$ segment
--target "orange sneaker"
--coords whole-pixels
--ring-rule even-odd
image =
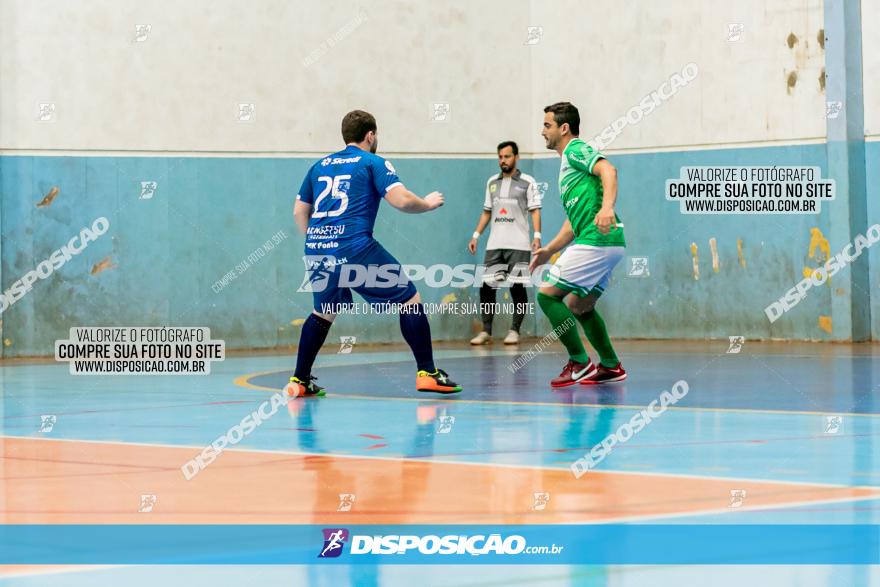
[[[324,389],[313,382],[318,377],[307,377],[304,381],[294,376],[290,380],[285,389],[286,392],[289,397],[321,397],[326,395]]]
[[[432,373],[422,370],[418,371],[416,382],[416,390],[424,392],[451,393],[456,393],[462,390],[461,386],[449,379],[448,375],[443,370],[437,369]]]

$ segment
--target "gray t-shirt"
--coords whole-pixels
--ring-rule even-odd
[[[484,210],[491,212],[489,239],[487,245],[487,250],[503,249],[518,250],[530,250],[531,239],[529,234],[528,211],[541,208],[541,197],[534,178],[517,170],[515,174],[507,178],[500,173],[489,178],[486,188]]]

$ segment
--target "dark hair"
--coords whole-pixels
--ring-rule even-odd
[[[501,150],[507,147],[513,148],[512,149],[514,156],[518,155],[518,146],[516,142],[508,140],[509,141],[504,141],[498,144],[497,151],[499,154]]]
[[[371,131],[375,132],[377,129],[376,119],[370,113],[360,110],[354,110],[345,115],[342,121],[341,129],[343,140],[346,144],[353,143],[359,143],[363,141],[367,133]]]
[[[574,105],[569,102],[558,102],[544,107],[544,113],[552,112],[556,124],[560,126],[565,123],[568,123],[572,134],[578,137],[579,133],[579,128],[580,118],[578,110]]]

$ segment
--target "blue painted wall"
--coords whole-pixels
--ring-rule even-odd
[[[651,278],[627,278],[625,268],[618,268],[612,288],[601,303],[617,336],[659,338],[714,338],[740,334],[750,338],[825,339],[828,335],[818,327],[818,315],[830,313],[830,287],[816,288],[798,306],[771,325],[764,314],[764,308],[801,280],[803,268],[813,263],[807,258],[811,227],[817,227],[827,235],[827,207],[818,215],[682,215],[677,204],[664,199],[665,179],[679,177],[680,166],[739,165],[818,166],[825,170],[825,154],[823,145],[808,146],[711,150],[624,155],[612,158],[619,171],[619,214],[624,222],[629,256],[648,256]],[[719,273],[713,273],[709,240],[716,238],[720,262]],[[691,243],[697,244],[700,278],[694,280]],[[742,239],[746,268],[739,264],[736,239]],[[557,163],[541,160],[547,171],[538,171],[538,175],[550,173]]]
[[[99,216],[110,219],[111,230],[1,314],[5,356],[48,355],[73,325],[174,325],[211,326],[213,337],[225,339],[229,348],[257,348],[295,344],[300,330],[293,322],[310,312],[310,295],[295,292],[303,277],[302,240],[291,220],[293,199],[310,159],[161,157],[51,157],[7,156],[0,158],[0,221],[2,225],[2,285],[3,291]],[[800,280],[803,267],[815,264],[806,257],[812,226],[828,234],[827,207],[819,216],[686,216],[663,197],[664,182],[689,165],[825,165],[824,145],[800,146],[635,154],[612,157],[620,175],[619,213],[625,223],[630,255],[649,257],[650,278],[629,278],[623,265],[617,269],[611,290],[600,304],[614,336],[658,338],[707,338],[738,334],[751,338],[828,339],[818,325],[818,316],[829,314],[833,284],[812,290],[806,300],[771,326],[762,310]],[[409,188],[423,194],[437,188],[447,196],[447,206],[426,215],[407,215],[382,206],[375,236],[404,263],[479,263],[465,249],[481,209],[486,178],[497,170],[495,159],[473,159],[396,159],[394,163]],[[340,317],[331,335],[356,335],[361,342],[399,341],[398,320],[377,316]],[[551,185],[545,199],[543,233],[548,241],[563,222],[556,188],[557,158],[522,161],[522,170]],[[434,316],[431,320],[435,339],[464,340],[477,328],[478,316]],[[282,229],[289,237],[218,292],[212,286]],[[450,292],[460,301],[478,302],[477,290],[432,289],[417,283],[425,301],[438,302]],[[880,218],[877,168],[869,164],[870,218]],[[526,334],[542,333],[547,328],[542,316],[525,319]],[[141,180],[158,181],[158,189],[152,199],[139,199]],[[716,237],[721,271],[713,274],[708,241]],[[691,241],[699,245],[700,280],[692,277]],[[61,192],[49,208],[34,206],[55,185]],[[91,276],[90,268],[109,255],[116,267]],[[746,268],[738,264],[736,240],[742,238]],[[871,251],[873,283],[877,283],[878,251]],[[868,143],[868,157],[878,160],[878,143]],[[878,336],[878,303],[874,295],[874,336]],[[496,332],[506,331],[507,317],[496,319]],[[831,242],[832,254],[846,244]]]
[[[867,226],[880,223],[880,141],[865,142],[867,201]],[[880,247],[875,246],[868,250],[869,268],[869,279],[871,291],[871,326],[872,340],[880,340]]]

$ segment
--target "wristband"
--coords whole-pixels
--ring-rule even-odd
[[[541,232],[535,230],[533,239],[541,239],[542,235],[541,236]]]
[[[472,238],[475,239],[479,239],[481,235],[481,233],[475,231],[472,235]]]

